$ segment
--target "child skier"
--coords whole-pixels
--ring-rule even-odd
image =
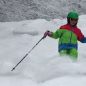
[[[59,38],[59,44],[58,42],[59,46],[58,44],[58,50],[61,56],[62,55],[69,55],[69,56],[73,58],[71,59],[77,60],[78,54],[77,50],[78,48],[77,40],[83,43],[86,43],[86,37],[84,37],[83,33],[81,31],[77,26],[78,21],[79,17],[78,13],[77,13],[73,11],[72,11],[68,13],[67,18],[67,24],[63,25],[58,29],[57,28],[56,32],[47,31],[44,33],[44,37],[48,36],[56,39]]]

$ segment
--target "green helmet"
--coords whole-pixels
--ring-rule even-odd
[[[68,13],[67,18],[69,18],[78,19],[79,17],[78,13],[74,11],[72,11]]]

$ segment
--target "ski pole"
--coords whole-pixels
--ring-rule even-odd
[[[46,37],[44,35],[32,48],[29,52],[28,50],[28,53],[24,54],[26,55],[24,56],[23,57],[15,66],[15,67],[13,67],[11,71],[15,70],[16,67],[28,56],[28,54],[40,43],[38,42],[42,42],[40,41]]]

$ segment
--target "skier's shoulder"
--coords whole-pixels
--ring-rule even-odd
[[[80,27],[79,29],[76,25],[75,29],[77,32],[81,32]]]
[[[69,28],[68,24],[63,24],[65,25],[60,26],[60,29],[65,29]]]

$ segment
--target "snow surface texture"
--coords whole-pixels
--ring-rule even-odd
[[[75,10],[79,12],[81,14],[85,14],[86,12],[86,0],[0,0],[0,20],[1,22],[6,21],[18,21],[23,20],[36,19],[40,18],[41,19],[46,19],[48,20],[58,18],[62,18],[66,17],[67,13],[71,10]]]
[[[41,86],[86,86],[86,54],[85,52],[86,48],[86,44],[83,44],[79,42],[79,55],[78,60],[77,62],[73,62],[70,58],[71,57],[63,56],[65,57],[60,57],[58,53],[58,40],[57,40],[47,37],[40,42],[33,50],[22,62],[14,71],[11,71],[11,70],[23,57],[42,37],[45,31],[47,30],[54,31],[60,27],[60,25],[64,24],[66,23],[66,19],[62,20],[58,19],[54,19],[50,21],[47,21],[43,19],[36,19],[38,20],[33,20],[17,22],[12,22],[0,23],[0,86]],[[86,36],[86,23],[85,25],[86,19],[85,21],[86,15],[82,15],[84,16],[80,16],[80,19],[78,25],[81,29],[85,36]]]

